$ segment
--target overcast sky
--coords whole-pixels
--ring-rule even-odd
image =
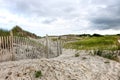
[[[115,34],[120,33],[120,0],[0,0],[0,28],[9,29],[13,28],[13,26],[18,25],[22,28],[26,30],[36,34],[42,36],[46,34],[52,35],[71,34],[80,34],[87,33],[94,34],[92,33],[109,34]]]

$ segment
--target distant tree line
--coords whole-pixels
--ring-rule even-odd
[[[96,34],[96,33],[92,35],[90,34],[82,34],[76,36],[80,37],[100,37],[104,36],[100,34]]]

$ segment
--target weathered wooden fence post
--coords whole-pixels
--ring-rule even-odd
[[[1,35],[0,37],[0,51],[2,50],[1,47],[2,47],[1,44],[2,46]]]
[[[61,37],[59,36],[57,40],[57,55],[58,57],[61,53],[62,55],[62,46]]]
[[[60,46],[60,54],[62,54],[62,41],[60,36],[59,48]]]
[[[2,57],[1,55],[2,53],[2,46],[1,35],[0,37],[0,61]]]
[[[12,60],[15,60],[15,58],[13,46],[13,33],[14,32],[10,31],[10,41],[11,45],[10,43],[11,48]]]
[[[46,50],[47,58],[49,58],[49,44],[48,40],[48,36],[47,34],[45,38],[46,40]]]
[[[3,35],[1,38],[2,43],[1,47],[2,45],[2,49],[4,49],[4,44]]]
[[[59,56],[59,39],[57,39],[57,56]]]

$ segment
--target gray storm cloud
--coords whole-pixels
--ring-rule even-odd
[[[70,16],[72,15],[72,11],[74,11],[74,7],[72,6],[75,6],[76,3],[72,0],[71,1],[57,0],[40,0],[42,1],[38,0],[13,0],[9,1],[11,0],[6,0],[8,5],[10,8],[10,10],[18,14],[20,13],[26,15],[35,15],[45,17],[61,17]],[[72,3],[73,2],[75,3]]]
[[[16,14],[20,14],[32,16],[44,17],[47,19],[41,22],[45,24],[51,24],[49,23],[53,22],[59,18],[66,19],[64,20],[74,21],[73,24],[76,23],[77,23],[77,27],[76,24],[71,27],[75,27],[79,29],[79,27],[81,27],[86,24],[83,24],[82,26],[82,20],[90,22],[91,23],[87,26],[90,27],[87,29],[95,29],[99,30],[110,29],[120,29],[120,0],[5,0],[1,1],[1,3],[6,5],[1,5],[1,7],[5,7],[10,11]],[[81,22],[78,21],[81,20]],[[78,19],[80,20],[77,20]],[[84,30],[84,27],[83,28]]]
[[[103,30],[108,29],[120,29],[120,1],[118,0],[114,0],[111,2],[107,1],[107,2],[103,4],[107,6],[106,7],[100,8],[98,8],[96,13],[92,14],[94,15],[96,16],[91,17],[90,20],[92,24],[91,26],[93,27],[91,28]]]

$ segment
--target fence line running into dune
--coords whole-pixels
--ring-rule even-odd
[[[44,58],[50,58],[58,56],[61,54],[62,54],[62,48],[60,44],[61,44],[61,41],[59,40],[55,42],[53,42],[47,37],[43,39],[45,40],[41,41],[43,42],[37,41],[33,39],[22,37],[15,36],[11,35],[13,36],[9,35],[11,36],[0,36],[0,60],[1,62],[4,61],[16,60],[25,59],[33,59],[46,57]],[[54,48],[53,46],[54,44]]]

